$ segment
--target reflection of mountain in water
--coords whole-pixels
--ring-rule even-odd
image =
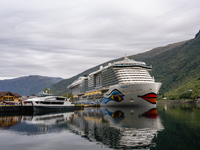
[[[98,109],[86,109],[83,111],[79,111],[75,113],[71,123],[69,124],[70,128],[83,137],[95,142],[99,142],[103,146],[107,146],[113,148],[124,148],[145,147],[149,147],[152,143],[152,139],[154,138],[158,131],[164,129],[159,118],[157,115],[157,110],[155,109],[150,110],[143,108],[120,108],[112,107],[106,108],[102,107]]]

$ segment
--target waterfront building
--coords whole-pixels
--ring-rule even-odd
[[[13,93],[9,91],[3,91],[5,92],[0,92],[0,103],[4,103],[2,102],[7,103],[9,102],[10,103],[16,103],[20,102],[22,96],[16,93]]]

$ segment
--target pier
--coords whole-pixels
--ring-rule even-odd
[[[21,111],[22,110],[22,106],[20,105],[1,105],[0,108],[0,112],[10,112],[13,111],[11,112]]]
[[[15,113],[14,112],[26,114],[33,113],[34,109],[33,111],[33,106],[29,106],[15,105],[0,105],[0,113],[13,113],[11,112]],[[95,104],[86,105],[80,104],[82,105],[75,105],[73,110],[81,110],[85,108],[83,107],[100,107]],[[51,111],[55,111],[56,109],[50,109],[48,110]],[[57,110],[57,111],[64,110],[66,109],[57,109]]]

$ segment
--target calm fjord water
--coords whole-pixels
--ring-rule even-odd
[[[120,108],[103,107],[101,108],[89,108],[81,111],[69,112],[58,112],[54,113],[25,115],[8,113],[1,114],[0,119],[0,150],[49,150],[59,149],[74,150],[84,150],[89,149],[93,150],[106,149],[157,149],[161,150],[186,149],[199,149],[200,145],[200,109],[197,105],[187,104],[158,104],[156,109],[151,109],[142,107]]]

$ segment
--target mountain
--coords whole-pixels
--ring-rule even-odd
[[[129,56],[130,59],[147,62],[145,63],[154,67],[150,73],[155,78],[157,82],[161,82],[162,84],[160,91],[161,96],[166,96],[172,99],[191,98],[195,98],[200,97],[200,30],[196,35],[194,39],[189,40],[177,43],[167,45],[167,46],[155,48],[149,51],[135,55]],[[67,88],[72,82],[80,76],[87,75],[92,72],[99,69],[100,65],[106,65],[111,62],[123,59],[124,58],[119,58],[99,65],[85,71],[79,74],[68,79],[63,80],[55,84],[51,88],[52,94],[60,95],[71,92]]]
[[[13,79],[0,80],[0,91],[11,91],[13,93],[17,93],[21,95],[25,95],[36,94],[42,91],[47,87],[51,87],[54,84],[62,80],[62,78],[56,77],[48,77],[35,75],[31,75],[29,76],[21,77]]]

